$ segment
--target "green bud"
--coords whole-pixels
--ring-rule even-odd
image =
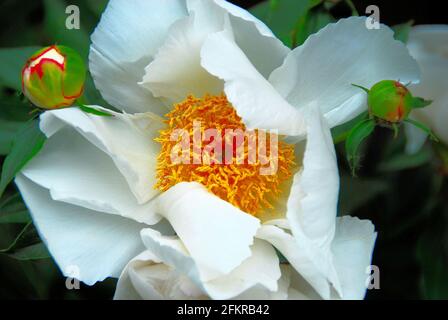
[[[408,116],[413,107],[413,99],[412,95],[408,89],[398,81],[388,80],[377,82],[369,91],[368,96],[368,106],[370,115],[387,122],[394,123],[400,122]]]
[[[55,109],[69,106],[73,104],[75,100],[82,96],[86,73],[86,69],[83,60],[75,50],[65,46],[50,46],[40,50],[28,59],[22,71],[22,89],[24,94],[32,103],[41,108],[48,109]]]

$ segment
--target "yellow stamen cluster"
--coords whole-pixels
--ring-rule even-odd
[[[266,167],[266,163],[257,159],[249,162],[249,139],[256,139],[256,145],[265,147],[265,155],[271,156],[270,133],[266,133],[264,141],[258,138],[258,130],[254,130],[255,136],[244,135],[244,159],[237,155],[233,146],[233,154],[232,163],[225,162],[203,161],[197,163],[192,159],[213,159],[216,155],[206,148],[207,143],[201,145],[201,154],[197,154],[198,149],[191,146],[189,155],[192,161],[188,163],[173,163],[171,155],[174,148],[178,147],[179,141],[172,141],[172,134],[174,130],[181,129],[189,131],[190,141],[193,141],[194,127],[193,123],[200,121],[201,125],[201,137],[204,137],[204,131],[209,128],[216,129],[222,137],[222,154],[227,143],[234,143],[234,138],[229,142],[224,132],[228,129],[247,131],[241,119],[227,99],[225,95],[215,96],[208,95],[201,99],[189,95],[183,102],[176,104],[171,112],[166,115],[167,128],[160,131],[160,136],[155,140],[161,144],[161,151],[158,157],[157,168],[157,182],[154,188],[165,191],[179,182],[197,182],[202,184],[211,192],[249,214],[255,215],[265,208],[272,208],[271,202],[281,193],[280,185],[291,177],[294,164],[294,147],[280,140],[274,147],[277,148],[277,169],[274,174],[264,175],[260,174],[260,169]]]

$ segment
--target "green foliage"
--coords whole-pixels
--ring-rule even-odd
[[[353,119],[343,124],[336,127],[331,130],[332,135],[334,144],[337,144],[342,142],[346,140],[350,132],[358,123],[367,118],[368,114],[367,112],[364,112],[359,115]]]
[[[0,181],[0,198],[9,183],[11,182],[14,177],[40,150],[43,146],[45,141],[45,137],[39,128],[38,120],[32,120],[27,123],[17,134],[13,142],[11,151],[7,156],[3,164]]]
[[[30,223],[31,219],[27,209],[18,193],[12,195],[0,202],[0,224],[15,223],[13,224]]]
[[[98,110],[94,108],[86,106],[81,104],[78,108],[87,113],[92,114],[99,116],[111,116],[113,115],[104,111]]]
[[[308,0],[272,0],[270,1],[263,2],[251,9],[251,12],[267,24],[278,38],[282,40],[285,44],[291,47],[295,42],[295,27],[300,18],[305,14],[312,1]]]
[[[21,122],[4,120],[0,118],[0,155],[4,155],[8,154],[10,150],[15,136],[19,131],[23,125],[23,123]]]
[[[36,230],[33,225],[32,222],[28,222],[25,226],[20,232],[11,244],[6,248],[0,250],[0,254],[5,254],[20,260],[32,260],[45,259],[50,257],[49,253],[41,241]]]
[[[72,48],[81,54],[83,58],[87,58],[89,47],[89,35],[83,27],[78,30],[71,30],[66,28],[66,21],[67,15],[65,11],[67,4],[64,0],[44,0],[45,13],[44,26],[46,32],[52,35],[53,41],[57,44],[62,44]]]
[[[250,12],[268,25],[277,37],[286,45],[292,48],[303,44],[310,35],[317,32],[328,24],[336,20],[329,11],[338,1],[320,0],[268,0],[260,3],[250,9]],[[356,9],[350,0],[345,0],[345,5],[352,11],[354,15],[358,15]]]
[[[33,46],[32,47],[10,48],[0,48],[0,59],[1,63],[0,74],[0,86],[5,86],[16,90],[21,92],[21,71],[27,60],[31,55],[39,49],[39,47]]]
[[[359,162],[360,157],[358,151],[361,144],[368,136],[372,134],[375,127],[375,121],[370,118],[364,120],[360,122],[352,129],[347,137],[345,144],[346,153],[347,159],[349,163],[352,170],[352,174],[354,175],[357,168],[358,168]]]
[[[418,121],[408,118],[404,120],[405,122],[409,123],[414,126],[421,130],[427,134],[428,134],[431,139],[432,140],[436,142],[438,141],[438,138],[433,134],[431,129],[427,127],[422,123],[418,122]]]
[[[407,43],[410,31],[414,22],[415,21],[411,20],[405,23],[396,25],[391,28],[394,30],[394,38],[404,43]]]
[[[412,105],[412,108],[423,108],[430,105],[433,102],[430,100],[426,100],[422,98],[418,97],[414,97]]]
[[[321,3],[316,4],[300,17],[293,32],[292,46],[299,46],[304,43],[307,38],[312,34],[317,32],[328,24],[334,22],[335,20],[328,12],[323,6],[317,5]]]
[[[325,1],[321,0],[272,0],[262,2],[250,9],[251,13],[258,17],[268,25],[277,37],[283,41],[287,46],[292,47],[302,44],[309,35],[316,32],[333,20],[330,14],[321,8],[315,9]]]

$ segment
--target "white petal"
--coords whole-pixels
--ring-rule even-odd
[[[308,113],[307,120],[307,140],[302,162],[302,169],[294,175],[293,183],[287,205],[287,218],[290,224],[291,229],[295,237],[302,236],[313,242],[313,245],[322,248],[328,248],[334,236],[335,220],[337,213],[337,206],[339,190],[339,179],[336,155],[331,134],[325,119],[321,115],[318,111],[315,109]]]
[[[448,58],[448,25],[419,25],[412,28],[409,34],[407,45],[411,54],[417,61],[428,56],[436,56]]]
[[[250,256],[250,246],[253,242],[253,238],[259,225],[259,220],[245,213],[232,205],[209,192],[203,185],[193,182],[181,182],[160,195],[157,199],[160,214],[169,221],[187,249],[196,262],[208,268],[211,273],[228,273]]]
[[[415,126],[408,123],[404,123],[404,129],[406,136],[406,147],[405,149],[408,154],[413,154],[419,151],[423,146],[426,141],[428,135],[423,131]],[[411,115],[411,118],[415,120],[415,110],[413,111],[414,115]]]
[[[332,260],[331,245],[335,231],[335,224],[339,187],[339,180],[336,156],[330,132],[325,120],[317,109],[310,109],[307,113],[307,139],[302,164],[302,169],[294,175],[293,182],[287,204],[287,211],[286,215],[293,235],[273,226],[263,226],[262,230],[258,232],[256,236],[272,243],[277,249],[281,251],[298,272],[307,280],[324,299],[330,299],[331,288],[329,282],[340,292],[340,285]]]
[[[355,84],[370,88],[376,82],[387,79],[399,80],[404,83],[411,82],[417,82],[419,75],[418,67],[415,61],[409,54],[404,44],[393,39],[393,31],[383,24],[379,30],[366,28],[365,17],[352,17],[347,19],[341,19],[336,23],[330,24],[315,34],[310,36],[303,45],[293,50],[285,60],[284,64],[271,74],[270,81],[288,102],[298,108],[302,108],[310,106],[318,106],[325,115],[331,127],[338,125],[351,119],[366,108],[365,94],[350,84]]]
[[[435,134],[440,140],[446,144],[448,144],[448,127],[446,124],[448,117],[448,93],[442,95],[420,94],[415,95],[426,98],[434,101],[430,105],[420,110],[414,110],[412,117],[419,121],[423,122],[427,126],[432,129]],[[430,83],[426,82],[421,85],[418,89],[411,88],[411,92],[427,92],[431,91],[430,87],[434,82]],[[440,68],[441,72],[443,69],[445,73],[448,72],[448,59],[445,68]],[[444,89],[448,88],[448,86]]]
[[[342,299],[363,299],[365,295],[368,277],[370,275],[369,268],[371,262],[373,250],[377,234],[372,223],[368,220],[362,220],[353,217],[345,216],[337,219],[336,235],[332,244],[332,249],[334,256],[334,261],[342,287]]]
[[[159,232],[150,229],[146,229],[141,231],[143,241],[148,249],[163,262],[172,267],[179,273],[188,277],[193,283],[210,297],[214,299],[227,299],[236,297],[251,288],[260,285],[266,289],[273,291],[277,291],[277,281],[280,277],[279,261],[273,248],[267,243],[257,239],[251,247],[251,256],[243,262],[229,273],[224,275],[215,275],[214,279],[208,278],[208,268],[191,256],[181,241],[174,237],[161,236]],[[222,257],[217,260],[222,263],[226,258]]]
[[[175,23],[170,30],[168,38],[157,54],[155,60],[151,62],[145,70],[145,75],[141,84],[156,96],[166,98],[168,102],[178,102],[184,99],[187,95],[192,94],[200,97],[206,94],[220,94],[223,89],[223,82],[210,74],[200,65],[200,50],[207,37],[213,33],[225,30],[229,33],[259,71],[266,77],[281,64],[289,49],[282,44],[280,40],[276,39],[264,24],[244,10],[222,0],[187,0],[187,5],[190,16]],[[227,59],[224,55],[219,59]]]
[[[208,283],[206,287],[207,291],[212,295],[218,297],[235,297],[239,295],[243,292],[251,288],[261,288],[273,295],[279,296],[283,293],[279,291],[277,282],[281,275],[279,264],[279,260],[273,247],[267,242],[255,239],[254,243],[251,248],[251,256],[235,269],[227,276],[221,277],[213,280]],[[283,290],[285,288],[279,288]]]
[[[31,214],[41,237],[60,268],[65,275],[69,276],[68,272],[79,271],[79,279],[89,285],[93,285],[96,281],[101,281],[108,277],[118,277],[128,261],[143,249],[139,235],[139,230],[144,226],[129,219],[125,219],[117,216],[104,214],[53,200],[49,196],[48,191],[38,186],[19,173],[15,181]]]
[[[267,37],[275,37],[271,30],[261,21],[255,17],[247,11],[227,1],[223,0],[214,0],[215,3],[226,10],[230,15],[236,19],[239,19],[253,24],[261,35]]]
[[[276,38],[270,29],[262,22],[247,11],[232,4],[226,1],[220,0],[214,0],[216,4],[225,9],[230,15],[230,20],[234,35],[235,42],[244,53],[261,75],[267,78],[271,72],[282,64],[285,57],[291,51],[280,40]]]
[[[209,36],[204,45],[201,52],[201,59],[203,67],[212,74],[224,80],[225,84],[224,90],[229,100],[242,118],[247,127],[251,129],[257,128],[262,129],[276,129],[280,134],[295,135],[303,135],[305,127],[304,120],[302,113],[285,101],[272,86],[260,73],[252,64],[246,55],[237,45],[227,32],[221,32]]]
[[[52,199],[78,205],[88,209],[125,216],[140,222],[155,224],[160,218],[151,208],[151,204],[139,205],[122,174],[118,170],[110,157],[83,137],[73,128],[66,126],[53,135],[49,137],[41,151],[22,171],[23,175],[39,185],[49,190]]]
[[[289,268],[285,265],[281,264],[280,267],[281,276],[277,283],[277,291],[272,291],[268,290],[262,286],[255,286],[250,288],[234,298],[234,300],[285,300],[289,298],[288,293],[290,289],[290,272]]]
[[[173,103],[184,100],[190,94],[201,97],[207,93],[212,94],[219,94],[223,89],[222,81],[211,75],[200,65],[200,49],[206,37],[210,34],[218,31],[224,29],[225,12],[222,8],[215,6],[212,1],[206,0],[201,0],[197,1],[188,1],[189,6],[190,16],[179,21],[173,24],[169,31],[169,35],[152,62],[145,69],[145,73],[141,85],[149,90],[157,97],[162,97]]]
[[[322,299],[304,278],[289,264],[283,264],[282,267],[282,275],[287,281],[287,296],[288,300],[320,300]]]
[[[310,260],[318,254],[309,251],[313,249],[306,244],[299,243],[292,235],[277,227],[272,225],[264,225],[257,231],[257,238],[262,239],[269,242],[284,255],[293,268],[305,278],[307,282],[311,285],[322,298],[326,299],[330,299],[331,287],[325,274],[320,265],[316,265],[316,261]]]
[[[187,15],[184,0],[166,0],[162,1],[149,0],[111,0],[101,18],[100,22],[92,36],[92,43],[89,58],[90,62],[89,66],[97,87],[105,99],[115,107],[130,112],[142,112],[147,111],[162,112],[166,110],[158,100],[153,97],[151,93],[138,85],[144,74],[144,69],[152,60],[157,50],[163,43],[173,22]]]
[[[150,113],[131,115],[123,115],[115,112],[113,117],[103,117],[85,113],[75,108],[70,108],[43,113],[41,120],[40,129],[49,137],[55,134],[64,127],[73,128],[89,142],[108,155],[112,160],[127,182],[130,189],[140,204],[145,203],[159,193],[153,187],[156,182],[155,172],[156,160],[160,146],[153,139],[158,136],[158,132],[163,126],[162,119]]]
[[[433,100],[432,104],[422,109],[417,109],[412,112],[412,117],[431,128],[434,132],[443,142],[448,143],[448,128],[445,123],[448,118],[448,95],[447,91],[448,85],[448,48],[446,44],[448,39],[448,26],[418,26],[411,31],[408,44],[410,52],[417,60],[422,70],[422,78],[420,83],[410,86],[411,93],[416,96],[422,97],[429,100]],[[425,133],[417,132],[421,130],[408,125],[408,150],[418,150],[424,142]]]
[[[119,279],[114,296],[115,300],[139,300],[182,299],[202,299],[206,298],[204,293],[184,275],[181,274],[172,267],[164,263],[156,256],[152,252],[147,250],[131,260],[124,270]]]
[[[287,218],[290,223],[292,233],[300,246],[307,247],[309,258],[338,290],[339,286],[331,258],[330,246],[334,236],[335,228],[335,220],[337,213],[337,206],[339,190],[339,181],[337,161],[331,134],[326,121],[316,109],[308,113],[307,139],[302,164],[302,170],[294,176],[293,183],[287,205]],[[306,274],[301,274],[306,278]]]

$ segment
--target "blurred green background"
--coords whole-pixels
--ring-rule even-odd
[[[341,179],[339,214],[349,214],[372,220],[379,234],[372,262],[380,268],[380,290],[368,290],[367,299],[448,299],[448,184],[440,169],[441,163],[429,141],[420,152],[412,156],[404,154],[405,138],[403,132],[394,140],[391,131],[379,128],[363,147],[363,162],[357,178],[351,177],[346,161],[342,142],[337,145]],[[52,44],[63,44],[74,48],[87,60],[90,37],[106,4],[107,0],[79,0],[75,1],[53,0],[26,1],[2,0],[0,4],[0,18],[4,26],[0,30],[0,165],[4,161],[17,134],[31,116],[32,105],[21,95],[20,72],[25,60],[40,47]],[[13,183],[10,183],[0,199],[0,299],[111,299],[116,280],[111,279],[90,287],[81,284],[81,290],[66,290],[65,280],[39,240],[28,213]],[[414,3],[407,1],[368,1],[271,0],[267,1],[231,1],[245,8],[251,8],[252,12],[267,23],[281,40],[291,47],[299,45],[311,34],[336,19],[358,13],[362,15],[369,4],[377,4],[381,11],[381,22],[395,27],[397,38],[406,42],[406,34],[412,24],[447,23],[440,1],[422,1]],[[81,27],[78,31],[65,29],[66,8],[70,3],[79,6],[81,14]],[[86,99],[91,103],[107,106],[88,77],[85,93]],[[334,136],[347,131],[353,123],[334,129]]]

